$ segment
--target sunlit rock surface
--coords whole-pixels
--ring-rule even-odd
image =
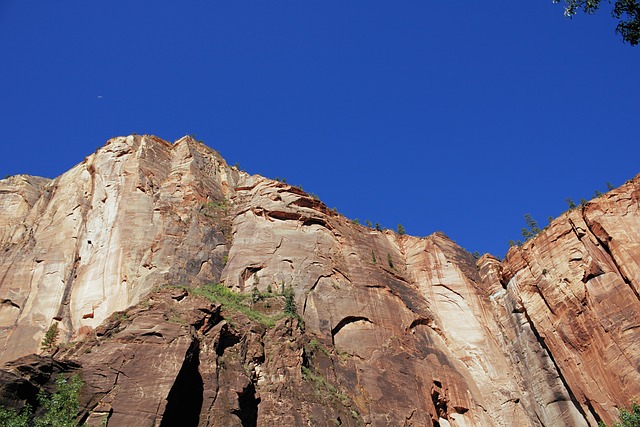
[[[371,425],[508,426],[591,425],[614,420],[618,409],[639,398],[640,186],[638,178],[560,217],[533,239],[510,250],[503,262],[487,254],[478,261],[440,232],[422,239],[354,224],[299,188],[230,168],[216,152],[187,136],[172,144],[148,135],[116,138],[67,173],[53,180],[20,175],[0,181],[0,325],[3,362],[40,352],[40,342],[52,322],[58,322],[63,333],[59,341],[74,343],[56,353],[55,360],[72,360],[84,379],[82,418],[97,426],[106,418],[110,426],[173,425],[182,415],[185,425]],[[300,320],[284,317],[269,326],[177,288],[156,292],[167,285],[195,286],[218,281],[233,291],[250,295],[271,291],[272,300],[249,303],[255,311],[282,312],[284,291],[292,288]],[[0,398],[18,407],[30,398],[0,393]],[[6,382],[15,377],[15,367],[7,367]]]

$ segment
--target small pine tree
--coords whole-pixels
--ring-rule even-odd
[[[258,286],[254,286],[251,293],[251,298],[254,303],[255,303],[261,300],[262,298],[262,296],[259,291],[257,287]]]
[[[372,226],[373,226],[371,221],[367,219],[365,222],[365,223],[368,228],[372,228]]]
[[[531,215],[527,213],[527,214],[524,215],[525,222],[527,225],[530,231],[533,235],[537,234],[541,231],[538,225],[537,221],[535,221]]]
[[[472,254],[473,258],[477,260],[482,257],[481,256],[481,255],[478,251],[474,251]]]
[[[575,209],[577,206],[574,201],[570,198],[566,198],[565,201],[567,203],[570,210],[573,209]]]
[[[389,252],[388,254],[388,264],[391,269],[395,268],[394,267],[393,261],[391,256]]]
[[[600,191],[596,190],[595,189],[594,195],[596,198],[602,196],[602,193]]]
[[[551,216],[550,216],[546,219],[548,219],[549,226],[553,221],[555,219]]]
[[[375,224],[375,229],[378,231],[382,231],[382,228],[380,224],[378,223]]]
[[[402,224],[398,224],[397,227],[397,233],[400,235],[405,235],[406,233],[406,232]]]
[[[290,285],[284,292],[285,302],[284,313],[289,316],[294,317],[292,316],[297,316],[297,310],[295,302],[295,293],[292,287]]]
[[[529,230],[523,227],[521,233],[524,240],[525,242],[534,236],[532,232]]]
[[[371,255],[372,253],[372,260],[373,264],[376,264],[377,262],[377,260],[374,252],[372,248]]]
[[[359,219],[357,218],[356,218],[352,220],[352,223],[356,225],[359,225],[360,223]]]
[[[41,344],[41,349],[45,351],[53,351],[57,347],[56,345],[59,333],[58,323],[56,322],[51,324],[45,335]]]
[[[511,247],[515,246],[515,242],[516,241],[510,240],[508,242],[509,247]]]
[[[580,200],[580,204],[581,206],[585,206],[586,205],[588,201],[586,199],[582,198]]]
[[[609,191],[610,191],[614,189],[615,187],[609,182],[606,183],[607,189]]]

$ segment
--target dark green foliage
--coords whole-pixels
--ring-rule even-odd
[[[637,45],[640,41],[640,2],[636,0],[616,0],[613,4],[612,16],[618,21],[616,32],[622,37],[623,41],[632,45]],[[581,10],[588,14],[593,14],[600,8],[601,0],[565,0],[565,16],[570,18],[577,14],[577,12]],[[561,0],[554,0],[554,3],[559,3]]]
[[[38,402],[45,410],[45,414],[36,420],[35,427],[75,427],[79,424],[75,421],[79,411],[79,402],[78,400],[82,382],[77,374],[76,374],[67,379],[60,377],[56,380],[56,391],[53,395],[49,396],[42,391],[38,394]]]
[[[252,288],[251,296],[252,302],[256,303],[257,302],[263,299],[263,298],[257,287],[258,286],[254,286],[253,290]]]
[[[524,240],[525,242],[534,236],[528,229],[524,228],[523,227],[521,233]]]
[[[68,379],[62,377],[58,377],[55,382],[56,386],[56,391],[51,395],[46,394],[42,389],[37,396],[38,403],[44,410],[43,415],[38,417],[30,423],[29,420],[31,412],[31,408],[27,405],[22,411],[18,412],[13,409],[9,408],[0,407],[0,427],[25,427],[29,426],[42,427],[78,427],[76,419],[78,415],[80,407],[79,402],[79,394],[82,387],[82,382],[76,373]]]
[[[221,284],[209,284],[194,288],[189,288],[189,292],[195,295],[201,296],[220,304],[226,309],[242,313],[250,319],[258,322],[268,327],[273,327],[276,321],[281,319],[284,315],[278,316],[269,316],[259,311],[252,308],[253,296],[232,291]],[[276,297],[277,295],[267,295],[259,293],[260,298],[271,297]],[[284,295],[284,284],[283,291],[280,295]]]
[[[551,215],[550,217],[549,215],[548,220],[549,226],[553,221],[554,219]]]
[[[41,349],[45,351],[53,351],[57,347],[56,344],[59,335],[58,322],[51,324],[45,335],[41,344]]]
[[[391,269],[395,268],[394,267],[393,261],[391,256],[389,252],[387,258],[388,260],[388,264]]]
[[[508,241],[509,247],[515,246],[516,245],[515,241],[511,240]]]
[[[375,224],[375,229],[378,231],[382,231],[382,226],[378,223]]]
[[[525,222],[528,228],[522,228],[522,238],[526,241],[535,236],[541,231],[538,225],[537,221],[535,221],[531,215],[527,213],[524,216]]]
[[[372,260],[373,264],[376,264],[377,262],[377,260],[374,252],[372,248],[372,253],[371,251],[372,256]]]
[[[365,225],[370,228],[372,228],[372,224],[370,220],[367,219],[365,222]]]
[[[595,196],[596,198],[601,196],[603,194],[600,191],[596,190],[595,190],[594,194],[594,198]]]
[[[285,300],[284,313],[288,316],[293,317],[297,317],[297,310],[295,300],[295,293],[292,287],[290,286],[285,289],[285,292],[283,293]]]
[[[585,206],[586,205],[588,201],[586,199],[582,198],[580,200],[580,204],[581,206]]]
[[[640,407],[637,403],[633,403],[630,409],[623,408],[619,410],[620,422],[613,424],[613,427],[640,427]],[[598,422],[599,427],[606,427],[606,425],[602,422]]]
[[[610,191],[614,189],[615,187],[609,182],[606,183],[607,189],[609,191]]]
[[[474,251],[472,254],[472,255],[476,260],[480,258],[481,256],[481,255],[478,251]]]
[[[624,408],[620,410],[620,417],[621,423],[616,423],[613,427],[640,427],[640,405],[633,403],[630,411]]]
[[[397,232],[399,235],[403,235],[407,233],[406,232],[402,224],[398,224],[397,227]]]
[[[537,221],[535,221],[531,215],[527,213],[527,214],[524,215],[525,222],[527,225],[530,231],[535,234],[539,233],[541,231],[538,225]]]
[[[359,219],[357,218],[356,218],[351,221],[351,222],[356,225],[359,225],[360,223]]]
[[[18,412],[12,408],[8,408],[0,407],[0,426],[5,427],[27,427],[28,425],[31,409],[27,404],[22,411]]]
[[[574,201],[570,198],[566,198],[565,201],[570,209],[575,209],[577,206]]]

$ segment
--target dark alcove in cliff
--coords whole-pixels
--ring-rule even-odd
[[[199,365],[199,342],[194,340],[187,352],[182,366],[171,389],[167,398],[167,404],[160,427],[170,427],[174,426],[191,427],[198,427],[200,413],[203,401],[203,381],[198,369]]]
[[[239,410],[232,412],[241,419],[242,427],[257,427],[258,410],[258,406],[260,402],[260,398],[256,396],[256,391],[253,383],[249,383],[238,395]]]

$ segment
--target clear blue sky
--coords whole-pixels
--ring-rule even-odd
[[[327,1],[64,1],[0,0],[0,175],[23,173],[55,177],[79,162],[113,136],[147,132],[171,141],[191,133],[248,171],[300,185],[348,217],[372,220],[392,229],[401,222],[409,234],[424,236],[440,229],[468,250],[504,255],[509,239],[519,239],[525,213],[530,213],[543,225],[566,209],[565,198],[591,198],[595,189],[605,191],[607,181],[617,186],[640,172],[638,133],[640,105],[640,49],[623,44],[607,11],[566,21],[561,6],[545,0],[523,2]]]

